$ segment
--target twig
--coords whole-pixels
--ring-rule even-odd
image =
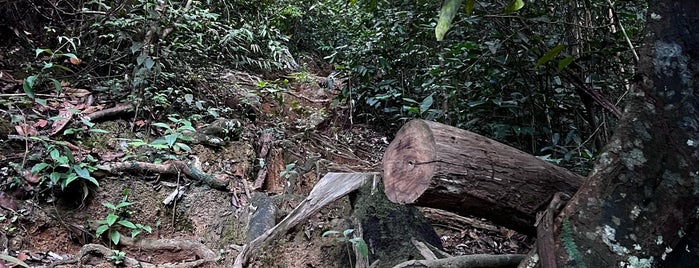
[[[611,0],[607,0],[607,2],[610,6],[610,8],[616,18],[617,18],[616,21],[622,32],[628,45],[629,45],[631,51],[634,57],[635,63],[639,62],[640,59],[633,45],[633,44],[624,28],[614,10],[613,4]]]

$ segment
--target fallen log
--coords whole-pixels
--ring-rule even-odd
[[[545,209],[554,193],[560,192],[572,195],[582,182],[583,178],[565,169],[549,163],[516,149],[468,131],[442,124],[418,119],[410,121],[398,131],[395,138],[387,148],[383,158],[383,179],[387,197],[393,202],[441,209],[463,215],[470,215],[486,218],[495,223],[529,235],[535,234],[534,224],[537,210]]]

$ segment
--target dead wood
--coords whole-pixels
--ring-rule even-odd
[[[414,260],[405,262],[395,266],[392,268],[468,268],[475,267],[482,268],[491,267],[493,268],[516,267],[519,262],[523,259],[525,255],[515,254],[494,255],[484,254],[477,254],[475,255],[471,255],[459,256],[441,259],[431,260]]]
[[[433,225],[453,229],[457,231],[462,231],[467,228],[470,227],[501,233],[506,231],[507,229],[493,225],[481,220],[466,217],[450,212],[438,209],[422,207],[420,209],[424,216],[430,220]]]
[[[383,165],[386,194],[391,201],[402,204],[413,203],[420,206],[437,208],[463,215],[471,215],[488,219],[495,223],[515,230],[525,234],[535,234],[534,224],[537,210],[545,208],[554,193],[561,192],[572,195],[582,182],[582,177],[516,149],[468,131],[435,122],[420,120],[412,120],[400,129],[384,154]]]
[[[123,267],[166,268],[187,268],[198,267],[206,263],[215,262],[218,258],[215,253],[202,244],[197,242],[186,239],[167,239],[153,240],[149,239],[139,240],[133,240],[127,237],[122,237],[120,244],[127,244],[133,247],[137,247],[141,250],[156,251],[162,250],[183,252],[183,254],[192,253],[196,255],[197,259],[193,261],[189,261],[175,264],[170,263],[162,264],[153,264],[145,262],[126,256],[123,260]],[[99,266],[96,263],[108,262],[107,258],[114,254],[112,250],[102,245],[96,244],[86,244],[81,249],[77,255],[70,259],[58,261],[47,266],[51,268],[68,265],[73,268],[77,262],[81,268],[85,264],[90,263]]]
[[[357,189],[369,181],[378,177],[378,173],[328,173],[316,184],[309,195],[292,211],[287,216],[271,229],[267,231],[243,247],[236,259],[233,267],[240,268],[246,266],[250,259],[254,256],[265,246],[275,239],[320,210],[324,206]]]
[[[191,163],[187,163],[179,160],[170,160],[161,164],[157,164],[145,162],[132,161],[126,162],[111,162],[100,165],[98,168],[111,173],[120,172],[150,172],[164,174],[176,175],[180,173],[184,174],[190,178],[201,182],[215,189],[226,190],[229,182],[229,177],[225,174],[210,174],[204,173],[196,160]]]
[[[260,152],[257,159],[264,159],[267,164],[269,152],[272,147],[274,139],[273,133],[269,132],[262,133],[258,142],[260,148]],[[267,175],[268,170],[268,166],[266,163],[258,172],[258,174],[255,180],[253,185],[253,189],[260,189],[264,185],[265,179]]]
[[[549,205],[545,211],[538,213],[536,226],[537,228],[537,250],[539,254],[539,258],[542,268],[557,268],[555,248],[554,229],[554,219],[559,213],[570,197],[564,194],[556,193],[553,197]]]
[[[130,113],[134,112],[136,109],[136,105],[129,103],[122,103],[110,108],[94,112],[84,117],[85,120],[93,122],[101,120],[108,117],[113,117],[121,114]]]

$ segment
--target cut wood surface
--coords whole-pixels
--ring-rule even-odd
[[[417,119],[409,122],[398,131],[395,138],[388,147],[383,158],[383,177],[386,195],[391,201],[402,204],[413,203],[420,206],[437,208],[463,215],[472,215],[488,219],[497,224],[528,234],[535,233],[534,224],[537,209],[544,209],[555,192],[560,192],[572,195],[583,181],[582,177],[562,168],[541,160],[534,156],[471,132],[439,123]]]

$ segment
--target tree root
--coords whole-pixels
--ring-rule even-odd
[[[228,174],[208,174],[203,172],[196,160],[191,163],[187,163],[179,160],[171,160],[160,164],[156,164],[145,162],[132,161],[126,162],[110,162],[99,166],[99,168],[108,172],[111,173],[123,171],[144,171],[165,174],[177,174],[181,172],[192,179],[200,181],[209,186],[215,189],[226,190],[229,182]]]
[[[128,237],[121,237],[120,245],[136,248],[140,250],[155,251],[162,251],[183,252],[183,254],[192,253],[196,256],[196,260],[179,263],[153,264],[141,261],[127,256],[122,260],[125,267],[164,268],[187,268],[198,267],[207,263],[216,261],[218,257],[214,252],[201,243],[187,239],[145,239],[135,240]],[[86,244],[81,249],[77,255],[70,259],[55,262],[46,267],[52,268],[65,265],[70,265],[71,267],[87,265],[95,266],[100,263],[107,262],[106,258],[113,255],[113,251],[105,246],[97,244]]]

